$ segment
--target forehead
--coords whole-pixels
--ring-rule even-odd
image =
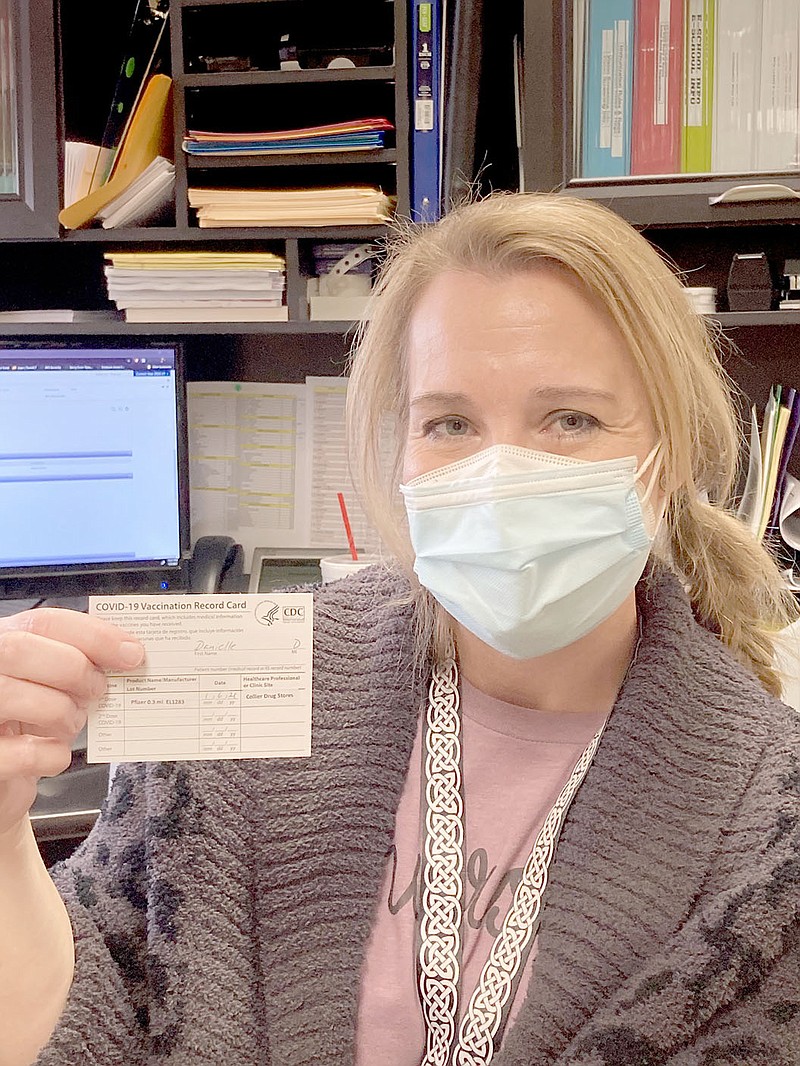
[[[410,321],[408,339],[408,375],[411,394],[421,389],[498,385],[501,380],[522,385],[584,384],[613,391],[622,398],[644,389],[636,364],[610,315],[579,281],[563,268],[550,265],[491,278],[475,273],[447,272],[436,277],[422,294]]]

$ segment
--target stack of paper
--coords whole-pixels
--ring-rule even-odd
[[[754,406],[752,410],[751,439],[748,472],[738,514],[760,541],[768,530],[778,527],[785,511],[784,498],[787,488],[788,464],[800,427],[800,395],[792,388],[785,389],[778,385],[771,389],[760,433]]]
[[[268,252],[142,251],[106,253],[105,273],[109,297],[123,310],[127,321],[145,322],[168,321],[279,321],[288,319],[288,310],[283,301],[285,285],[285,259]]]
[[[98,211],[95,217],[101,221],[104,228],[114,228],[122,225],[152,223],[162,219],[167,213],[174,203],[175,169],[174,164],[162,156],[157,156],[138,177],[133,180],[122,192],[111,200]]]
[[[366,118],[328,125],[278,131],[232,133],[189,130],[183,141],[183,148],[188,154],[207,155],[268,154],[299,154],[313,152],[335,152],[376,150],[384,147],[386,133],[394,130],[394,126],[386,118]]]
[[[67,207],[86,196],[105,181],[114,158],[114,149],[86,142],[66,140],[65,144],[64,163],[64,206]]]
[[[358,186],[330,188],[270,190],[218,188],[189,188],[188,195],[190,207],[197,209],[199,227],[291,226],[329,226],[383,224],[391,218],[394,200],[375,187]]]

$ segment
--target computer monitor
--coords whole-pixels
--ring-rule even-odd
[[[159,591],[182,585],[190,542],[185,377],[181,345],[172,341],[92,341],[78,338],[58,344],[16,340],[0,344],[0,588],[5,596],[54,596]]]

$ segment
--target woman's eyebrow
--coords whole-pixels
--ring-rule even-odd
[[[450,407],[455,406],[459,406],[463,407],[471,405],[473,401],[465,394],[457,392],[439,391],[428,391],[412,397],[409,402],[409,407],[413,407],[421,405],[440,406]]]
[[[534,399],[542,399],[552,402],[564,402],[577,399],[586,400],[616,401],[618,397],[615,393],[609,390],[578,384],[573,385],[543,385],[532,388],[529,393],[530,397]]]
[[[564,403],[579,400],[594,400],[613,402],[617,400],[616,394],[608,390],[579,384],[571,385],[554,385],[539,385],[530,389],[528,394],[530,399]],[[413,396],[408,403],[410,408],[424,405],[465,408],[475,402],[467,395],[459,392],[443,391],[429,391]]]

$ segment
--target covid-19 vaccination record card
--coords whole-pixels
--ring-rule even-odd
[[[308,593],[163,595],[89,597],[89,614],[114,622],[140,640],[146,651],[144,663],[133,671],[108,674],[108,690],[97,711],[89,716],[87,731],[87,758],[90,763],[257,758],[308,756],[311,750],[312,595]]]

